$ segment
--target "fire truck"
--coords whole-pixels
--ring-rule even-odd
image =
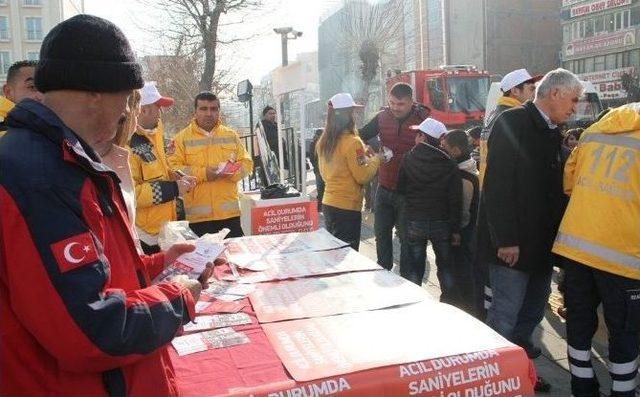
[[[431,117],[443,122],[448,128],[466,128],[476,125],[482,125],[485,112],[485,106],[490,84],[490,76],[488,72],[479,70],[473,65],[448,65],[432,70],[419,70],[403,72],[398,71],[387,74],[386,88],[388,92],[395,83],[402,82],[409,84],[413,88],[416,100],[431,109]]]

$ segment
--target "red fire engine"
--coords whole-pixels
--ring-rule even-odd
[[[490,84],[490,75],[485,71],[479,71],[475,66],[467,65],[451,65],[432,70],[421,70],[402,72],[398,72],[394,75],[389,75],[386,83],[387,91],[397,82],[404,82],[411,85],[415,94],[415,100],[430,108],[432,117],[442,122],[449,128],[465,128],[475,125],[482,125],[485,110],[485,106]]]

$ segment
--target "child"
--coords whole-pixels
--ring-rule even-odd
[[[462,182],[462,211],[460,228],[461,240],[460,246],[454,248],[452,252],[452,268],[454,269],[455,283],[458,287],[459,307],[471,313],[474,311],[475,305],[474,292],[478,286],[474,286],[473,262],[474,252],[475,231],[479,200],[479,185],[478,172],[475,160],[471,158],[471,149],[467,134],[461,130],[452,130],[444,138],[443,147],[448,154],[456,161]]]
[[[401,276],[421,286],[425,268],[427,240],[431,242],[436,256],[437,275],[441,289],[440,302],[453,303],[457,294],[450,262],[451,246],[459,244],[462,187],[460,177],[455,163],[440,147],[440,139],[447,131],[443,123],[428,117],[418,126],[411,127],[418,130],[415,140],[416,146],[404,155],[399,173],[398,182],[398,192],[405,196],[405,208],[407,223],[406,231],[408,250],[406,263],[401,263]]]

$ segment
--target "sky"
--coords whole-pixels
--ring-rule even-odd
[[[248,78],[256,85],[262,77],[281,64],[281,47],[280,36],[273,32],[274,27],[290,26],[303,33],[302,37],[289,41],[289,60],[293,61],[297,53],[313,51],[317,51],[317,30],[321,17],[341,1],[335,0],[263,0],[262,11],[254,12],[248,16],[243,24],[219,28],[225,39],[243,37],[251,37],[250,39],[222,46],[219,63],[224,67],[233,68],[239,81]],[[144,4],[153,0],[85,0],[85,12],[105,18],[115,23],[124,31],[138,56],[163,54],[163,43],[153,31],[164,25],[162,11]],[[225,21],[223,16],[221,23]]]

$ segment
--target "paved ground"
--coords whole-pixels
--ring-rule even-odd
[[[534,342],[543,349],[543,355],[534,361],[539,375],[543,377],[552,385],[551,393],[538,393],[537,396],[564,397],[570,396],[570,379],[566,348],[566,334],[564,321],[556,313],[556,309],[561,303],[561,298],[557,291],[556,272],[552,285],[552,292],[543,321],[537,328],[534,334]],[[602,386],[601,391],[608,391],[610,387],[610,381],[606,366],[607,351],[606,347],[606,331],[601,327],[595,339],[593,352],[594,356],[594,367]],[[370,258],[376,260],[375,240],[373,230],[374,215],[363,211],[363,219],[360,252]],[[440,296],[440,290],[435,271],[435,266],[430,264],[435,263],[433,250],[429,247],[427,252],[429,264],[427,264],[428,275],[424,278],[423,287],[436,297]],[[399,260],[399,245],[397,239],[394,239],[394,262],[397,266]],[[315,195],[314,181],[310,180],[311,195]]]

